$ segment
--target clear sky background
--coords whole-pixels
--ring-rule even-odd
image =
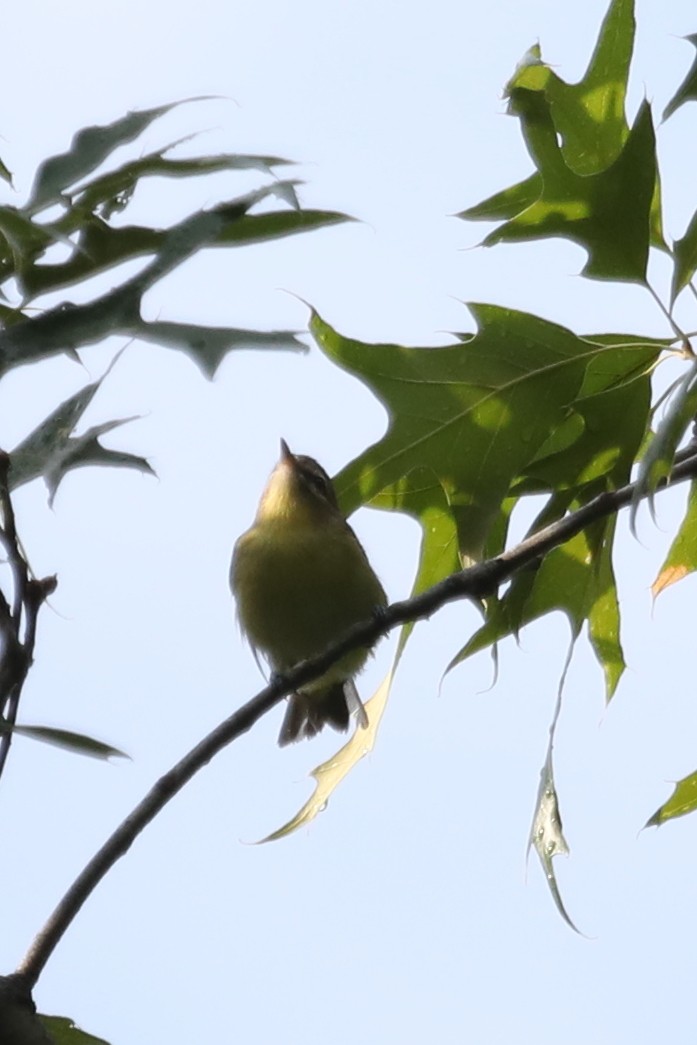
[[[112,1045],[244,1041],[247,1045],[564,1042],[569,1045],[694,1041],[695,818],[638,833],[675,781],[697,767],[697,715],[693,661],[695,580],[668,591],[653,608],[649,589],[685,500],[682,492],[661,499],[658,527],[642,514],[638,543],[621,528],[618,568],[629,670],[610,709],[605,709],[600,669],[581,642],[569,675],[556,752],[557,781],[571,857],[555,863],[567,907],[584,935],[574,935],[558,916],[534,859],[525,875],[525,846],[569,631],[562,617],[544,620],[504,646],[497,686],[485,654],[440,681],[444,667],[477,623],[473,609],[454,605],[417,629],[398,674],[378,744],[310,827],[277,844],[250,846],[291,816],[311,792],[307,773],[337,746],[333,735],[280,752],[275,745],[280,709],[215,760],[151,826],[88,902],[46,969],[35,996],[41,1011],[69,1016]],[[125,0],[118,6],[27,1],[4,15],[2,154],[23,200],[39,160],[66,148],[75,129],[170,100],[209,93],[222,99],[182,107],[146,132],[143,152],[200,129],[200,151],[268,152],[302,161],[303,204],[347,211],[363,222],[263,246],[201,255],[148,295],[147,316],[261,328],[304,328],[308,312],[287,290],[311,302],[342,334],[419,345],[447,343],[449,330],[471,329],[466,299],[523,308],[578,330],[667,334],[660,312],[640,289],[579,280],[584,252],[565,242],[477,251],[484,228],[447,217],[531,172],[517,123],[503,115],[502,86],[532,42],[567,80],[580,78],[593,47],[607,0],[405,4],[376,0],[171,4]],[[365,388],[328,364],[314,347],[308,355],[234,353],[209,384],[185,357],[151,345],[128,346],[84,422],[141,414],[143,418],[113,435],[110,444],[147,455],[159,480],[124,471],[82,470],[67,477],[51,513],[39,482],[17,496],[20,533],[37,574],[58,573],[59,588],[41,617],[37,656],[23,700],[22,720],[86,731],[128,751],[134,761],[107,765],[18,739],[1,784],[3,924],[0,967],[9,973],[75,874],[153,781],[209,729],[260,688],[260,675],[235,626],[226,577],[232,543],[250,522],[281,437],[334,472],[383,433],[387,418]],[[646,94],[660,113],[694,56],[680,36],[697,30],[694,0],[640,1],[630,115]],[[62,399],[105,369],[120,342],[83,352],[84,370],[64,358],[16,372],[0,384],[0,445],[10,448]],[[418,528],[406,519],[362,511],[353,521],[392,599],[409,594],[418,547]],[[695,207],[692,143],[697,107],[691,104],[660,131],[667,232],[680,236]],[[161,224],[258,183],[256,177],[224,175],[196,185],[154,182],[134,202],[133,216]],[[389,666],[391,643],[384,643],[360,684],[368,695]],[[652,274],[665,294],[667,272],[659,265]]]

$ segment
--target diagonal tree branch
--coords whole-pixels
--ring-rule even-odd
[[[630,505],[635,496],[646,497],[647,493],[634,482],[614,491],[604,492],[581,508],[534,534],[499,556],[456,573],[414,597],[391,605],[378,617],[353,628],[322,655],[300,664],[284,676],[275,677],[266,687],[213,730],[160,779],[115,831],[77,877],[35,938],[13,977],[29,990],[33,989],[54,949],[88,897],[120,857],[124,855],[141,832],[196,773],[224,748],[242,735],[285,696],[320,676],[352,649],[371,644],[399,625],[427,618],[451,601],[491,595],[518,571],[567,541],[598,519],[609,516]],[[659,483],[658,491],[697,477],[697,449],[693,446],[678,455],[670,478]]]

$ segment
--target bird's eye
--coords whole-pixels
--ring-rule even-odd
[[[312,491],[315,496],[318,496],[331,505],[336,506],[336,496],[330,479],[320,466],[310,459],[306,459],[302,461],[302,477],[308,489]]]
[[[329,496],[329,491],[330,489],[328,481],[319,473],[309,471],[305,473],[306,479],[311,486],[325,498]]]

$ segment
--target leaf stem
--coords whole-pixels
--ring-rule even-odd
[[[679,327],[671,313],[666,307],[658,294],[648,280],[644,280],[644,284],[656,303],[671,327],[677,339],[680,340],[682,353],[685,357],[694,358],[695,354],[686,333]]]

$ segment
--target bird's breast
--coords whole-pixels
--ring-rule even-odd
[[[318,534],[317,527],[294,526],[285,521],[279,525],[256,525],[239,539],[235,548],[231,570],[231,583],[237,599],[240,624],[252,644],[265,654],[276,670],[283,670],[302,660],[322,652],[354,624],[368,618],[377,605],[384,605],[385,595],[357,540],[348,526],[325,526]],[[361,668],[367,652],[360,650],[341,664],[341,674],[345,677]]]

